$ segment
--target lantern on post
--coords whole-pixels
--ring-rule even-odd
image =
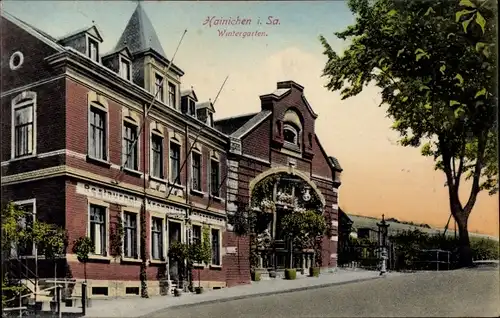
[[[389,225],[385,220],[384,214],[383,213],[381,223],[377,223],[378,231],[378,237],[379,245],[381,252],[381,270],[380,275],[382,275],[387,271],[386,268],[386,262],[388,257],[387,252],[387,243],[388,229]]]

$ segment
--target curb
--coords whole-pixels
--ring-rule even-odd
[[[362,278],[351,280],[339,282],[321,284],[302,287],[293,288],[285,290],[269,292],[264,292],[252,294],[223,298],[211,300],[207,300],[188,304],[169,306],[162,309],[156,310],[145,315],[137,316],[137,318],[142,318],[151,317],[149,316],[155,314],[171,309],[178,309],[210,304],[227,302],[231,301],[251,298],[265,296],[290,293],[307,290],[326,288],[328,287],[342,285],[384,278],[386,276],[375,276],[377,277]]]

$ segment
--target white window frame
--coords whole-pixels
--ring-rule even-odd
[[[30,91],[24,91],[18,95],[13,98],[11,102],[11,160],[19,160],[37,156],[37,93]],[[32,144],[32,149],[31,153],[23,156],[16,157],[16,149],[15,126],[15,110],[19,108],[23,107],[32,103],[33,111]]]
[[[134,119],[128,116],[122,120],[122,136],[121,140],[122,144],[122,164],[123,169],[134,172],[140,173],[141,160],[140,153],[141,146],[140,142],[139,133],[139,123]],[[137,167],[131,168],[125,166],[125,163],[128,152],[129,149],[125,147],[125,140],[124,140],[126,129],[126,124],[135,126],[137,138],[135,145],[137,162]]]
[[[162,180],[165,179],[165,138],[161,132],[156,129],[155,129],[151,131],[150,140],[150,154],[151,152],[150,158],[151,156],[150,163],[150,176],[153,178]],[[154,176],[152,172],[153,170],[154,163],[153,148],[153,136],[156,138],[161,138],[161,152],[160,157],[161,161],[160,163],[161,167],[160,176]],[[169,145],[169,153],[170,151],[170,143]]]
[[[166,87],[167,89],[167,98],[166,102],[168,106],[173,108],[177,110],[178,98],[179,95],[177,91],[178,91],[178,87],[175,83],[170,81],[166,81],[167,83]],[[173,86],[174,90],[174,96],[175,100],[174,101],[174,105],[171,105],[170,102],[170,87]]]
[[[140,221],[141,223],[140,215],[140,211],[134,208],[123,207],[121,211],[121,219],[122,225],[124,232],[123,231],[122,250],[122,260],[139,260],[141,251],[140,248],[141,248],[140,241]],[[126,213],[135,214],[136,216],[136,243],[137,257],[129,257],[125,255],[125,230],[126,232],[125,223],[125,215]]]
[[[198,147],[193,147],[191,154],[191,170],[190,168],[191,181],[190,186],[191,190],[196,192],[203,193],[203,172],[202,174],[203,166],[203,158],[202,151],[197,148]],[[200,157],[199,176],[199,181],[198,179],[199,185],[199,189],[195,189],[193,186],[194,178],[194,164],[193,166],[194,160],[194,156],[195,154],[199,156]]]
[[[102,62],[101,61],[101,58],[99,52],[100,50],[99,45],[99,41],[96,39],[87,34],[86,35],[86,56],[90,59],[98,63]],[[90,43],[93,42],[96,44],[96,48],[97,60],[92,59],[90,49]]]
[[[167,233],[166,226],[167,222],[166,221],[166,217],[155,214],[151,214],[150,217],[150,261],[155,262],[161,262],[166,261],[167,257],[168,250],[167,245]],[[161,223],[162,247],[160,251],[161,255],[159,259],[153,258],[153,219],[157,219],[161,220]]]
[[[13,204],[17,207],[21,206],[32,205],[32,209],[33,225],[36,221],[36,198],[31,198],[33,199],[22,200],[13,202]],[[17,247],[16,246],[12,246],[11,251],[11,257],[27,258],[31,258],[36,257],[37,253],[37,248],[35,243],[33,242],[32,250],[32,254],[30,255],[18,255],[19,251]]]
[[[222,232],[221,228],[217,227],[210,227],[210,237],[211,255],[213,251],[212,246],[213,239],[213,235],[212,231],[215,230],[217,230],[218,234],[218,242],[219,248],[218,263],[220,264],[213,264],[212,260],[213,258],[213,254],[211,258],[210,265],[212,267],[222,267]]]
[[[168,182],[171,184],[177,185],[178,186],[182,186],[182,180],[181,171],[180,167],[182,162],[182,146],[181,142],[174,137],[169,139],[168,151],[169,173],[169,178]],[[173,170],[171,164],[171,143],[173,143],[179,146],[179,178],[178,183],[173,183],[176,181],[173,177]]]
[[[155,71],[154,73],[153,80],[153,94],[155,97],[155,99],[163,103],[165,103],[165,91],[166,93],[165,84],[166,80],[165,76],[160,73]],[[159,94],[157,94],[157,90],[158,86],[156,83],[156,80],[157,76],[162,78],[161,86],[163,94],[163,98],[160,98]]]
[[[105,239],[104,245],[105,249],[104,254],[97,254],[93,253],[92,255],[94,256],[107,258],[110,255],[109,250],[109,233],[110,235],[109,226],[109,204],[107,203],[90,201],[89,199],[87,210],[88,217],[87,228],[87,238],[88,236],[91,240],[92,239],[91,234],[91,229],[90,231],[91,223],[90,217],[91,215],[91,207],[92,205],[97,206],[104,208],[104,225],[105,233],[104,237]]]
[[[109,163],[110,162],[109,151],[109,113],[107,107],[95,101],[89,102],[88,111],[88,117],[87,128],[88,132],[87,145],[87,156],[92,159]],[[105,131],[104,136],[105,138],[104,143],[105,143],[104,147],[106,157],[104,159],[95,157],[90,154],[90,141],[92,137],[91,130],[91,121],[92,107],[104,113],[104,122],[105,120],[104,127]]]
[[[119,73],[121,77],[129,81],[132,81],[132,63],[129,59],[124,57],[124,56],[119,55]],[[124,72],[123,67],[126,62],[128,65],[128,70],[129,78],[126,77]]]
[[[221,186],[220,188],[221,182],[221,165],[219,157],[218,157],[215,153],[210,156],[208,167],[208,177],[209,183],[208,185],[209,195],[216,198],[220,198],[221,193],[220,195]],[[218,164],[218,180],[219,182],[218,187],[218,191],[217,195],[213,195],[212,188],[212,173],[211,169],[212,165],[212,161],[217,162]]]
[[[292,142],[285,140],[285,142],[296,146],[299,146],[299,142],[300,130],[294,126],[289,123],[284,123],[283,132],[283,137],[284,139],[286,129],[287,130],[290,130],[294,132],[295,136],[295,138],[294,142]]]

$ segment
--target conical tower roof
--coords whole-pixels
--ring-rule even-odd
[[[114,50],[115,51],[121,49],[126,46],[128,47],[132,54],[152,49],[162,56],[166,58],[166,55],[161,45],[156,32],[150,20],[146,14],[140,2],[139,3],[128,22]]]

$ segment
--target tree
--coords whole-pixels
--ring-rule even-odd
[[[387,105],[387,114],[394,122],[392,127],[402,135],[399,142],[402,146],[421,147],[422,155],[434,157],[437,169],[444,171],[447,182],[450,210],[459,227],[460,247],[460,262],[462,266],[472,265],[472,259],[467,225],[469,216],[481,190],[488,190],[491,195],[498,191],[498,179],[496,106],[497,100],[495,80],[496,66],[496,19],[497,9],[493,0],[468,0],[456,1],[440,0],[424,1],[402,0],[349,0],[349,7],[356,17],[356,23],[335,34],[339,39],[352,41],[343,55],[337,55],[324,37],[319,37],[328,59],[322,75],[328,78],[327,89],[334,91],[341,90],[342,100],[359,94],[367,84],[373,83],[381,89],[382,104]],[[459,197],[459,187],[464,179],[471,180],[470,193],[464,205]]]
[[[85,236],[83,236],[74,241],[73,247],[73,251],[77,256],[77,258],[79,261],[84,263],[84,277],[86,283],[87,281],[87,276],[86,265],[90,255],[91,254],[95,252],[95,247],[92,241],[89,237]]]
[[[202,233],[202,241],[194,244],[190,245],[190,256],[191,260],[199,264],[203,263],[206,265],[210,264],[211,258],[210,231],[207,226],[203,226]],[[202,269],[198,268],[198,288],[201,288],[201,270]]]
[[[316,255],[321,253],[320,248],[318,248],[318,239],[324,235],[327,229],[326,221],[323,215],[313,210],[298,210],[288,214],[283,217],[282,222],[283,231],[291,243],[293,247],[301,249],[308,248],[314,249]],[[291,248],[290,257],[292,260],[293,253]],[[292,265],[291,260],[290,265]]]

